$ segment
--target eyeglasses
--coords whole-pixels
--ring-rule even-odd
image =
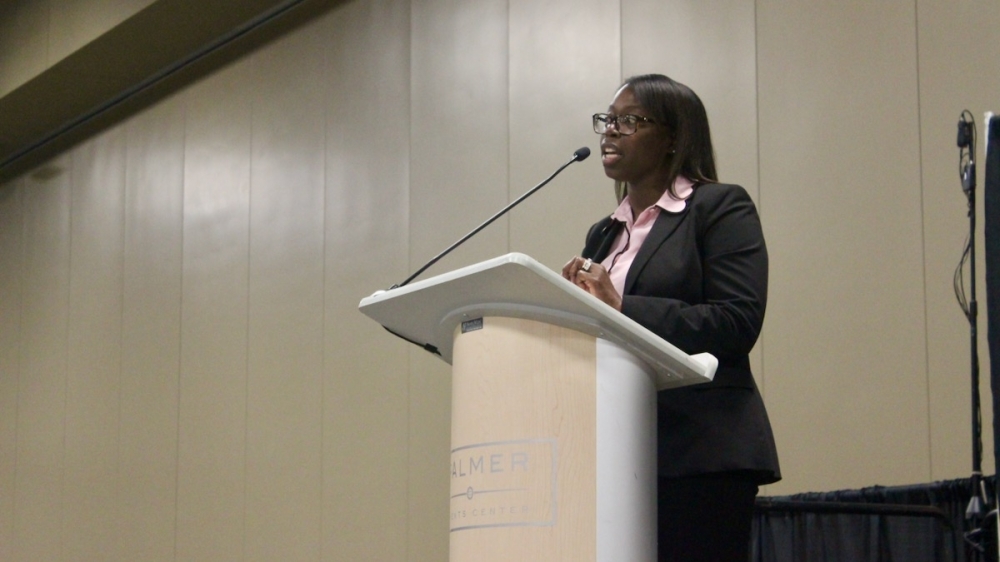
[[[593,122],[593,127],[596,134],[605,134],[609,128],[614,125],[620,135],[627,136],[635,133],[637,129],[637,123],[641,121],[654,124],[657,123],[651,119],[645,117],[632,114],[618,115],[619,116],[603,113],[599,113],[592,116]]]

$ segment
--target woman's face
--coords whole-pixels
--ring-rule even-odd
[[[606,175],[614,180],[627,182],[635,187],[647,182],[666,181],[669,160],[667,155],[672,151],[672,142],[663,125],[639,121],[635,133],[627,136],[621,135],[617,126],[609,128],[601,137],[601,156]],[[648,111],[640,105],[636,99],[631,87],[626,86],[619,90],[607,112],[618,117],[629,114],[652,118]]]

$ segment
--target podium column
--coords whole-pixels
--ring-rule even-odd
[[[450,517],[450,562],[529,560],[630,561],[655,560],[655,387],[643,364],[621,348],[581,332],[533,320],[491,316],[462,323],[456,330],[453,351],[452,443]]]

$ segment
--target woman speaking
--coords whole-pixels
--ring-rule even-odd
[[[781,479],[776,450],[766,411],[750,370],[749,355],[760,333],[766,306],[768,267],[767,252],[756,207],[742,186],[717,182],[709,124],[704,106],[693,90],[661,74],[631,77],[619,88],[606,112],[593,115],[594,131],[601,135],[601,158],[606,175],[614,180],[619,207],[588,230],[583,253],[563,266],[564,277],[689,354],[708,352],[719,358],[719,366],[712,382],[657,392],[658,552],[660,562],[746,562],[749,558],[750,533],[757,487]]]

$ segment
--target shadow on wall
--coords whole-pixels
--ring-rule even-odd
[[[0,183],[16,178],[54,156],[115,125],[188,85],[249,54],[335,8],[347,0],[287,0],[276,2],[231,28],[230,19],[244,15],[239,8],[246,4],[236,0],[233,6],[223,3],[214,10],[216,35],[207,40],[182,30],[186,27],[213,28],[213,22],[200,18],[194,23],[183,3],[160,1],[135,15],[12,92],[0,99],[0,128],[4,133],[0,141]],[[177,54],[174,60],[164,61],[154,53],[168,50]],[[116,68],[113,72],[94,72],[98,68],[110,64]]]

